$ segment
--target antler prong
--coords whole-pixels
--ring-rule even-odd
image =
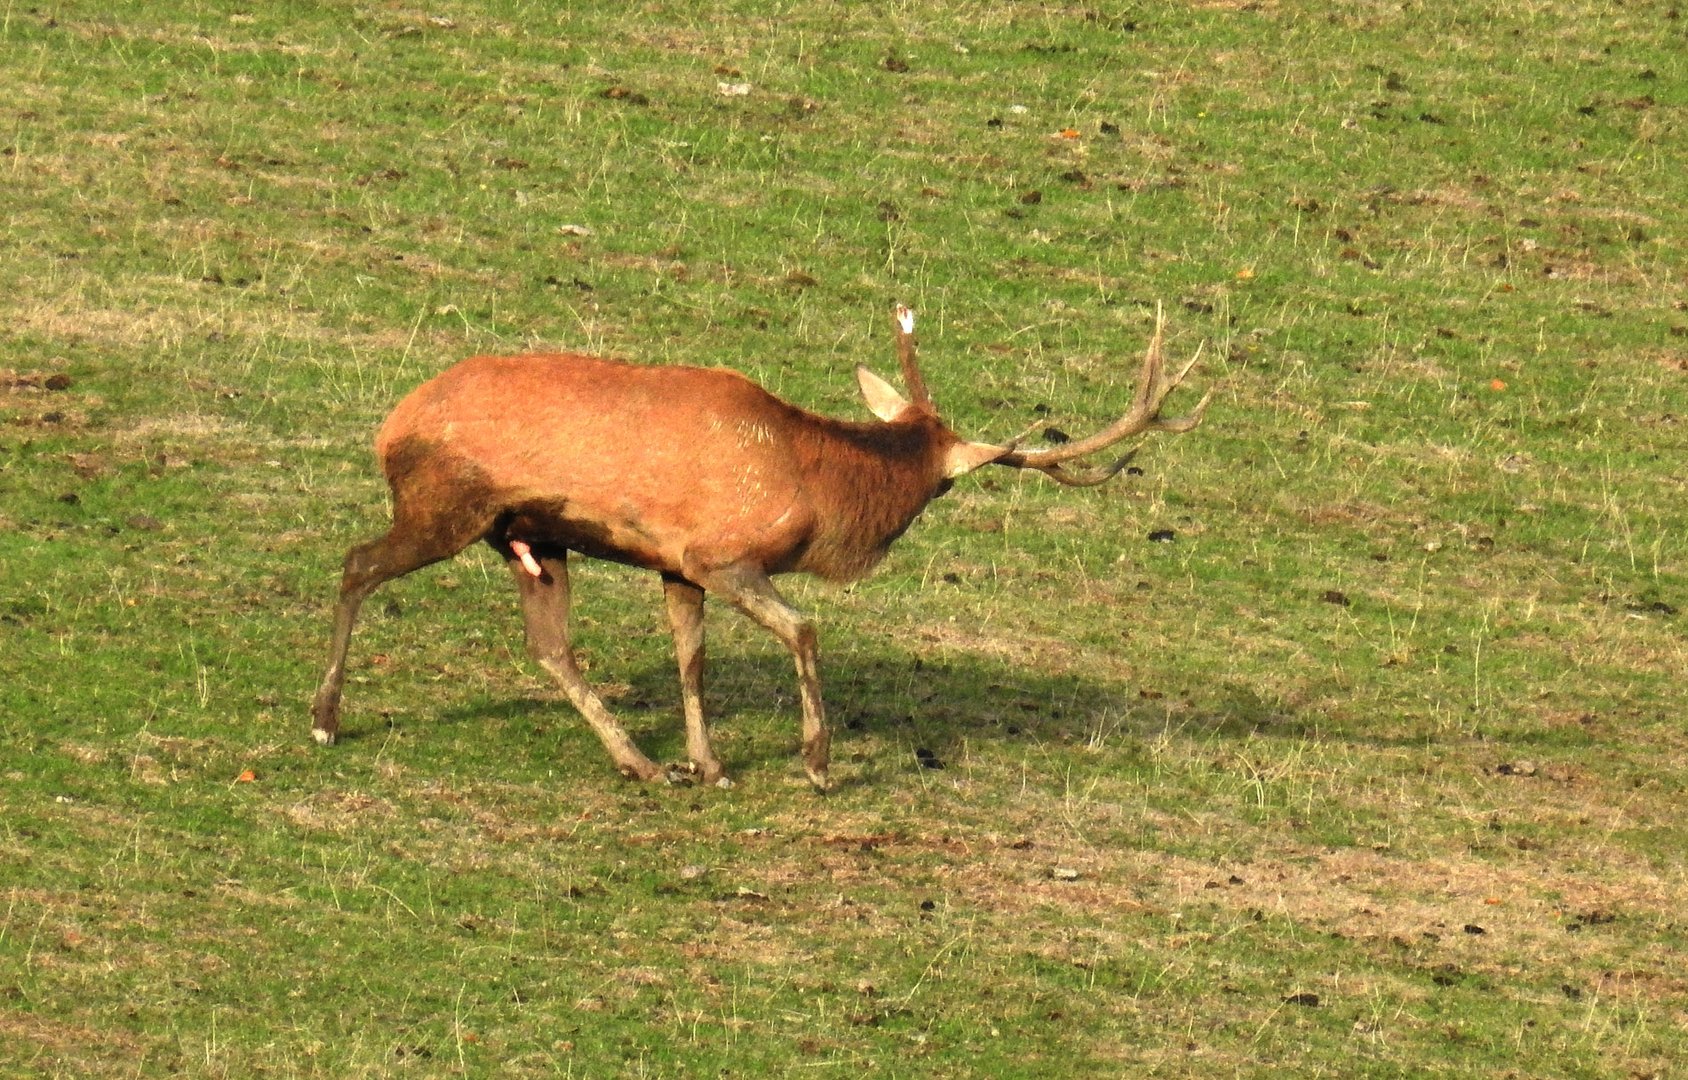
[[[1151,409],[1151,402],[1165,394],[1162,347],[1164,336],[1164,312],[1161,304],[1157,302],[1154,332],[1146,349],[1138,386],[1133,403],[1133,412]]]
[[[1209,388],[1194,408],[1185,416],[1168,419],[1157,419],[1149,430],[1173,434],[1179,434],[1187,432],[1199,425],[1214,393],[1214,388]]]
[[[1089,487],[1098,486],[1107,482],[1124,469],[1136,456],[1138,448],[1133,449],[1107,466],[1077,473],[1069,471],[1059,464],[1038,467],[1038,470],[1063,485],[1077,487]]]
[[[1019,433],[1001,445],[1005,451],[1014,451],[1020,443],[1041,429],[1047,426],[1047,421],[1039,419],[1029,425]]]
[[[1189,361],[1184,364],[1176,377],[1171,380],[1174,385],[1179,384],[1199,362],[1205,349],[1207,343],[1204,341],[1198,344],[1197,348]]]

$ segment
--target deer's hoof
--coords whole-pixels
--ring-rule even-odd
[[[735,787],[734,782],[724,774],[719,766],[702,766],[690,760],[669,765],[664,771],[664,778],[668,784],[687,786],[698,783],[725,790]]]
[[[313,740],[319,745],[324,746],[332,746],[336,740],[336,734],[332,731],[313,727],[311,732]]]
[[[669,772],[649,762],[622,762],[617,765],[617,769],[625,778],[646,782],[673,782]]]

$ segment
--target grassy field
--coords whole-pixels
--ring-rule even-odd
[[[510,0],[320,4],[45,1],[0,8],[0,1076],[1673,1076],[1688,1057],[1688,715],[1688,115],[1688,22],[1670,1],[1414,4],[1290,0],[1095,7],[1014,3],[557,5]],[[1146,448],[1140,475],[1089,493],[989,468],[933,506],[874,577],[847,591],[787,578],[787,593],[820,621],[837,790],[820,797],[802,779],[790,660],[766,634],[712,605],[709,704],[734,791],[641,787],[616,777],[592,734],[524,655],[513,588],[486,548],[378,592],[355,641],[342,744],[318,749],[306,732],[343,551],[386,527],[369,438],[397,396],[462,355],[546,347],[736,367],[802,406],[859,419],[852,365],[893,372],[888,305],[901,298],[921,311],[926,374],[949,421],[970,438],[1005,439],[1039,416],[1077,434],[1122,411],[1159,301],[1174,355],[1205,351],[1193,383],[1220,388],[1202,429]],[[677,684],[655,579],[591,563],[575,574],[579,636],[591,677],[653,756],[682,756]]]

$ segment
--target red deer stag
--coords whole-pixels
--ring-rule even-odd
[[[962,440],[939,419],[916,364],[912,312],[896,308],[898,356],[909,398],[861,366],[855,375],[875,422],[850,422],[819,416],[780,400],[735,371],[681,366],[642,366],[572,354],[470,358],[423,384],[398,403],[377,434],[375,451],[392,492],[392,526],[385,535],[348,551],[337,603],[329,666],[313,704],[313,737],[325,746],[336,739],[349,639],[361,604],[378,585],[486,541],[506,559],[519,589],[529,653],[585,717],[622,773],[645,781],[673,776],[641,753],[582,676],[569,642],[569,552],[655,570],[662,579],[676,649],[690,769],[706,783],[731,786],[707,736],[701,695],[704,596],[713,591],[775,635],[795,658],[802,711],[802,748],[807,774],[816,787],[826,789],[829,754],[813,625],[780,597],[769,576],[796,571],[845,582],[868,572],[929,503],[962,475],[987,464],[1039,470],[1058,482],[1081,487],[1102,483],[1120,471],[1131,455],[1099,468],[1069,472],[1068,464],[1144,431],[1185,432],[1198,424],[1212,391],[1186,417],[1161,419],[1161,403],[1193,367],[1194,359],[1173,375],[1163,369],[1159,317],[1133,403],[1122,417],[1095,435],[1034,451]]]

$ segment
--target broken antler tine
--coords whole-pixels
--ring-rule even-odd
[[[899,363],[910,399],[915,404],[929,407],[931,403],[929,393],[917,363],[915,342],[913,336],[915,322],[913,310],[900,302],[894,305],[893,315],[896,327],[896,344]]]

